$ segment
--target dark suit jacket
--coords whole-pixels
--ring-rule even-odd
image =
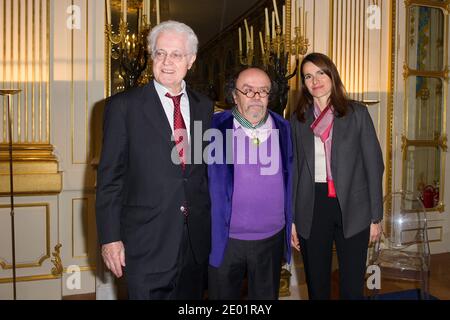
[[[210,195],[212,203],[212,244],[210,257],[209,261],[212,266],[219,267],[222,262],[229,237],[229,230],[231,217],[232,201],[234,182],[234,165],[225,163],[228,155],[232,154],[233,150],[226,150],[233,144],[226,144],[225,137],[227,137],[226,131],[233,128],[233,122],[234,118],[230,110],[214,114],[213,118],[212,127],[220,130],[223,138],[223,144],[222,163],[215,163],[208,165]],[[291,193],[292,189],[291,178],[292,156],[292,144],[289,123],[283,118],[274,112],[269,111],[279,132],[281,160],[285,194],[284,201],[284,208],[286,228],[285,229],[285,260],[290,263],[291,253],[291,247],[290,243],[292,222],[291,203],[292,197]]]
[[[367,228],[372,221],[381,220],[383,213],[382,178],[384,170],[382,153],[371,118],[366,106],[353,102],[348,114],[343,117],[334,119],[331,164],[332,173],[338,200],[342,213],[344,237],[348,238]],[[306,122],[299,122],[295,113],[292,117],[291,121],[294,149],[293,190],[293,204],[294,220],[297,230],[304,239],[309,239],[312,224],[314,204],[315,164],[314,136],[310,127],[314,119],[313,110],[311,107],[305,115]]]
[[[206,262],[210,249],[210,202],[207,183],[207,168],[203,161],[199,164],[188,164],[184,173],[180,165],[174,164],[171,159],[171,154],[175,148],[169,123],[152,81],[144,87],[132,89],[110,98],[105,109],[103,147],[98,172],[96,206],[98,236],[100,245],[120,240],[124,242],[126,257],[126,271],[131,274],[154,273],[167,271],[175,266],[183,233],[184,216],[180,210],[181,206],[187,206],[189,215],[188,222],[190,239],[197,262]],[[213,104],[209,99],[187,88],[190,108],[191,153],[196,142],[202,143],[201,150],[205,147],[202,137],[204,131],[209,128],[213,111]],[[202,130],[194,130],[194,121],[202,121]]]

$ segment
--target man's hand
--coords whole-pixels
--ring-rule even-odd
[[[122,271],[122,267],[125,267],[125,250],[122,241],[114,242],[102,245],[102,256],[105,263],[108,269],[112,271],[114,275],[118,278],[122,277],[123,272]]]
[[[377,241],[381,238],[382,232],[383,232],[382,223],[380,223],[382,222],[374,224],[373,222],[370,226],[370,240],[369,238],[370,243],[373,243]]]
[[[293,222],[292,224],[291,240],[291,244],[296,250],[300,252],[300,245],[298,237],[296,230],[295,224]]]

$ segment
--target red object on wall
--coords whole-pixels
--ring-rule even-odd
[[[435,205],[435,199],[437,191],[436,188],[431,185],[428,185],[423,189],[422,194],[422,200],[425,208],[433,208]]]

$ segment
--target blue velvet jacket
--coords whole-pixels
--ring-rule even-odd
[[[229,232],[231,216],[233,190],[234,170],[233,164],[227,164],[226,135],[226,129],[233,129],[233,116],[230,110],[214,114],[211,127],[221,131],[223,139],[223,161],[208,165],[209,188],[211,200],[212,236],[211,252],[209,258],[209,264],[217,268],[222,263],[229,236]],[[274,112],[269,111],[274,121],[276,127],[279,131],[282,168],[284,184],[285,198],[284,206],[286,226],[285,231],[285,259],[289,264],[291,255],[291,247],[290,240],[291,236],[292,214],[291,210],[292,192],[291,182],[292,178],[292,170],[291,170],[293,158],[292,143],[289,123],[283,118]]]

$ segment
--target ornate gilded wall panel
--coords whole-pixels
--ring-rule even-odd
[[[411,191],[419,193],[428,211],[444,211],[445,175],[445,168],[447,145],[446,125],[448,90],[448,11],[449,1],[405,1],[405,7],[406,18],[405,59],[403,74],[405,85],[404,125],[402,143],[403,160],[402,181],[402,188]]]
[[[63,268],[59,249],[57,225],[58,213],[58,206],[55,196],[32,196],[30,197],[16,197],[15,219],[16,247],[17,298],[20,299],[55,298],[61,287],[60,280]],[[8,199],[0,198],[0,295],[0,299],[12,299],[12,275],[10,213]],[[42,291],[44,286],[49,292]],[[39,291],[40,284],[44,285]]]

